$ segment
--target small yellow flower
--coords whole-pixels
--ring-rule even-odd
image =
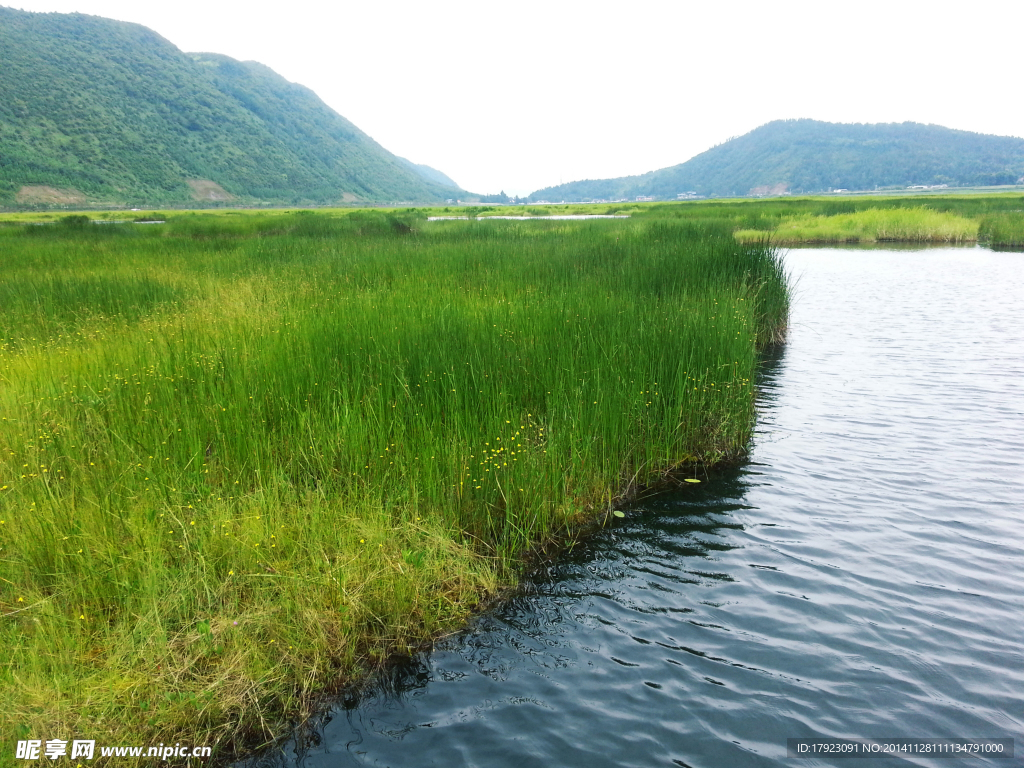
[[[234,571],[233,570],[229,570],[229,576],[234,575]]]

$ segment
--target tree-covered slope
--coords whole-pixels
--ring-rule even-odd
[[[282,203],[331,203],[346,200],[383,201],[435,201],[451,195],[450,187],[424,178],[322,102],[310,89],[286,81],[267,67],[214,54],[187,54],[143,26],[79,14],[40,14],[0,8],[0,204],[11,204],[32,189],[49,188],[94,201],[152,204],[232,197],[241,201],[259,200]]]
[[[426,180],[431,181],[449,189],[461,192],[461,187],[452,179],[442,172],[425,164],[417,164],[404,158],[397,158]]]
[[[803,119],[772,122],[713,148],[682,164],[641,175],[607,180],[580,181],[539,190],[530,196],[531,200],[613,199],[643,195],[666,199],[688,191],[707,196],[737,196],[772,192],[813,193],[834,189],[869,190],[876,188],[947,184],[951,186],[1012,184],[1024,175],[1024,139],[986,135],[921,124],[836,124]]]

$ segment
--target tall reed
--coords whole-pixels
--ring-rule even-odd
[[[666,472],[740,454],[751,432],[756,352],[783,336],[789,307],[786,276],[772,248],[735,243],[729,226],[665,220],[561,222],[436,222],[397,215],[177,216],[160,226],[22,227],[0,234],[0,501],[0,634],[10,660],[0,671],[3,727],[33,738],[76,738],[88,733],[112,743],[188,741],[223,745],[273,735],[285,717],[300,714],[315,694],[458,625],[480,599],[511,582],[529,549],[601,514],[626,490],[658,481]]]
[[[771,233],[771,240],[779,244],[806,243],[870,243],[882,241],[935,242],[957,243],[978,240],[978,222],[952,213],[941,212],[922,207],[918,208],[893,207],[889,208],[871,208],[851,213],[818,216],[806,214],[782,218],[775,231]],[[755,242],[766,237],[766,233],[760,230],[740,229],[734,234],[741,242]]]
[[[1001,248],[1019,248],[1024,247],[1024,209],[1012,212],[995,213],[984,216],[980,222],[980,238],[994,247]]]

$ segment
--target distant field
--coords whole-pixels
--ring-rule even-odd
[[[453,205],[413,208],[369,209],[391,211],[403,216],[468,216],[472,217],[507,216],[537,217],[567,214],[618,214],[640,219],[647,218],[687,220],[730,227],[741,240],[752,241],[771,233],[779,244],[807,242],[875,242],[880,231],[882,240],[980,241],[1001,247],[1021,244],[1020,223],[1024,208],[1024,188],[979,188],[920,192],[902,191],[883,194],[863,194],[836,196],[717,199],[672,202],[564,203],[541,205]],[[293,215],[298,209],[245,210],[225,209],[203,212],[208,216],[238,218],[255,217],[265,219]],[[201,214],[177,211],[106,211],[87,212],[95,220],[121,220],[161,213],[177,216]],[[0,226],[5,222],[57,221],[69,212],[43,211],[0,214]],[[337,217],[366,213],[364,208],[319,209],[322,215]],[[974,225],[961,222],[952,231],[945,227],[952,219],[932,216],[933,212],[972,221]],[[884,224],[894,221],[905,229],[895,231],[885,230]]]
[[[806,243],[870,243],[882,241],[922,242],[981,242],[997,247],[1013,247],[1024,242],[1024,196],[1019,191],[987,194],[963,194],[958,191],[944,194],[933,193],[917,195],[834,197],[782,197],[757,200],[720,200],[651,204],[634,216],[672,217],[687,220],[713,221],[733,229],[736,238],[744,242],[767,240],[780,245]]]
[[[869,209],[855,212],[816,216],[808,214],[785,217],[771,234],[771,240],[778,244],[821,243],[876,243],[885,241],[954,243],[975,242],[978,238],[979,222],[952,213],[936,211],[925,208],[907,208],[895,207]],[[755,242],[766,237],[765,231],[749,229],[735,231],[736,239],[746,242]]]
[[[107,744],[249,744],[272,735],[323,691],[460,625],[477,604],[511,583],[530,551],[590,524],[612,524],[614,503],[671,472],[697,480],[702,465],[742,454],[752,427],[757,350],[784,336],[788,291],[778,256],[764,244],[738,245],[727,222],[674,220],[646,207],[637,219],[577,222],[424,222],[423,212],[170,212],[165,225],[95,224],[80,217],[8,217],[0,230],[0,560],[0,634],[9,662],[0,669],[0,720],[5,731],[23,738],[95,738]],[[108,219],[160,217],[149,211],[105,213]]]

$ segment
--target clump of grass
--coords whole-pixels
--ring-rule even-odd
[[[978,222],[952,213],[938,211],[923,207],[915,208],[894,207],[890,208],[872,208],[850,213],[841,213],[834,215],[813,215],[805,214],[785,217],[770,237],[771,241],[780,244],[813,243],[870,243],[886,241],[958,243],[978,240]],[[741,242],[757,242],[766,238],[764,230],[738,229],[734,236]]]
[[[1024,247],[1024,212],[1018,211],[990,214],[985,216],[981,219],[979,237],[992,246],[998,248],[1010,248],[1014,249]]]
[[[513,581],[523,558],[535,545],[573,530],[629,487],[652,482],[688,462],[716,460],[742,452],[751,431],[757,350],[783,335],[788,311],[787,281],[777,254],[766,246],[737,244],[728,225],[665,220],[562,222],[428,222],[408,214],[225,216],[176,215],[162,227],[46,227],[0,239],[0,291],[13,300],[0,306],[0,636],[10,660],[0,670],[0,717],[6,730],[63,739],[89,732],[111,744],[171,742],[229,745],[273,736],[287,717],[301,716],[315,695],[460,625],[478,601]]]

